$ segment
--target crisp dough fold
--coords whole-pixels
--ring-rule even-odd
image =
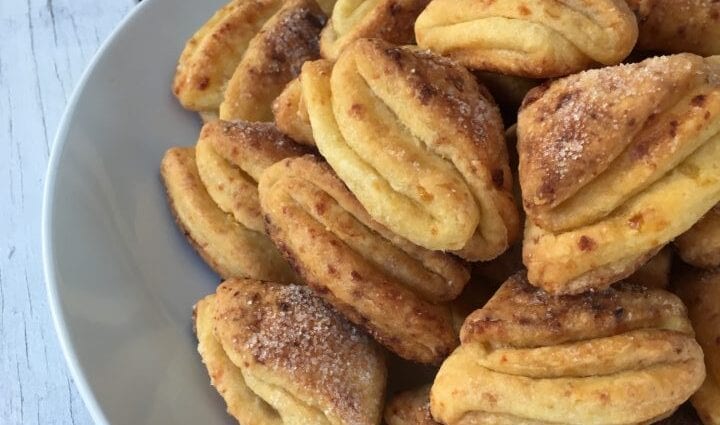
[[[303,63],[319,57],[319,34],[326,21],[326,15],[314,0],[233,0],[214,14],[193,36],[187,43],[180,57],[172,90],[184,108],[199,112],[206,122],[217,116],[225,120],[272,121],[271,104],[290,80],[297,76]]]
[[[257,180],[264,169],[281,159],[304,154],[305,150],[283,135],[269,123],[228,122],[217,120],[204,124],[196,148],[173,148],[167,151],[161,166],[161,172],[167,192],[169,204],[179,226],[204,260],[223,278],[245,277],[283,282],[297,281],[296,276],[264,232],[257,191]]]
[[[356,40],[363,38],[377,38],[398,45],[414,44],[415,39],[413,28],[418,15],[426,6],[430,0],[338,0],[333,10],[331,17],[321,34],[320,48],[322,57],[331,60],[336,60],[342,51]]]
[[[219,286],[217,292],[199,301],[194,308],[195,327],[199,342],[198,349],[210,375],[211,382],[226,401],[228,412],[243,425],[379,425],[387,373],[383,352],[371,339],[325,304],[306,287],[243,279],[231,279]]]
[[[469,277],[467,269],[459,260],[449,255],[421,248],[394,234],[373,220],[327,165],[311,155],[281,161],[264,171],[259,184],[260,201],[268,234],[307,284],[353,322],[363,327],[379,342],[402,357],[418,362],[439,364],[457,344],[457,336],[453,327],[448,301],[456,297],[462,290]]]
[[[720,199],[720,63],[716,58],[703,58],[690,53],[649,59],[639,63],[583,72],[531,90],[525,100],[518,119],[519,178],[527,217],[523,252],[530,282],[554,293],[577,293],[593,288],[603,288],[631,274],[665,245],[697,223]]]
[[[511,191],[512,180],[499,112],[490,95],[466,70],[448,59],[410,47],[394,47],[380,40],[362,39],[349,46],[334,65],[326,61],[307,62],[301,74],[302,99],[307,110],[315,142],[320,152],[373,218],[400,236],[428,249],[451,251],[468,260],[491,260],[506,250],[517,235],[519,218]]]
[[[434,419],[446,425],[503,424],[545,425],[550,424],[615,425],[648,424],[670,415],[699,388],[705,377],[702,350],[695,340],[685,307],[677,297],[663,290],[648,289],[623,283],[614,288],[578,295],[552,296],[530,285],[522,272],[507,280],[485,307],[468,316],[461,331],[462,345],[442,364],[431,390],[431,411]]]
[[[631,51],[637,40],[638,30],[636,18],[623,0],[497,0],[489,1],[467,0],[433,0],[418,18],[414,27],[418,45],[454,59],[469,68],[534,78],[542,78],[563,76],[587,69],[596,64],[613,65],[622,61]]]

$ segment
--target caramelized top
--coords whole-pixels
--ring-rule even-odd
[[[437,134],[435,140],[426,141],[430,147],[454,162],[467,158],[480,161],[472,164],[473,168],[487,167],[490,171],[493,186],[511,191],[512,177],[509,169],[507,149],[504,142],[504,129],[497,107],[490,93],[464,68],[454,61],[426,50],[409,47],[397,47],[377,39],[355,41],[347,53],[363,59],[357,62],[361,72],[371,85],[379,85],[383,81],[395,81],[398,92],[410,99],[408,107],[420,115],[428,116],[423,122],[432,122],[435,128],[444,130]],[[371,75],[365,67],[371,64],[376,71]],[[391,104],[390,99],[383,99]]]
[[[173,84],[173,92],[185,108],[201,111],[216,111],[222,101],[225,87],[241,60],[248,45],[262,27],[282,6],[283,0],[233,0],[214,14],[188,41],[179,60]]]
[[[653,58],[639,63],[588,71],[545,84],[530,91],[524,100],[518,119],[518,149],[520,153],[520,179],[525,207],[529,213],[535,208],[552,208],[573,196],[589,182],[606,170],[644,128],[651,126],[654,117],[677,102],[691,89],[717,77],[717,72],[701,57],[689,53],[671,56]],[[638,161],[643,157],[642,149],[659,148],[652,146],[652,139],[644,142],[636,147]]]
[[[461,342],[482,342],[494,347],[529,348],[560,344],[610,336],[636,329],[667,329],[689,334],[693,333],[685,307],[679,299],[671,293],[657,289],[649,289],[623,282],[603,291],[591,291],[580,295],[552,296],[528,283],[525,272],[520,272],[507,280],[483,309],[473,312],[466,320],[461,331]]]
[[[288,157],[300,156],[308,152],[307,149],[297,144],[291,139],[284,135],[271,123],[217,120],[208,123],[203,126],[200,137],[202,139],[207,138],[215,150],[225,159],[239,167],[257,181],[264,169],[281,160]]]
[[[303,401],[320,405],[328,416],[336,416],[349,424],[366,424],[368,415],[366,410],[377,404],[376,399],[382,396],[385,380],[384,358],[378,348],[369,338],[313,294],[309,288],[295,285],[282,285],[252,280],[228,280],[217,289],[215,309],[215,333],[233,362],[265,368],[271,373],[288,383],[289,392],[301,391],[311,399]]]

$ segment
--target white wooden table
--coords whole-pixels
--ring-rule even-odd
[[[92,424],[92,420],[75,388],[63,358],[50,316],[41,261],[40,226],[43,187],[50,149],[60,117],[76,83],[100,44],[135,5],[138,0],[0,0],[0,182],[0,307],[0,425]]]

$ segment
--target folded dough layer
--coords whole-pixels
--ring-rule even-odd
[[[221,210],[208,193],[200,177],[195,160],[195,148],[175,148],[168,149],[162,161],[161,172],[166,190],[169,205],[178,225],[190,243],[210,267],[223,278],[238,277],[251,277],[261,279],[271,279],[281,282],[290,282],[296,279],[293,272],[264,233],[253,231],[238,222],[230,215]]]
[[[695,392],[705,377],[702,351],[696,342],[681,301],[668,292],[621,284],[617,288],[572,296],[552,296],[530,285],[522,272],[508,280],[485,306],[468,317],[461,332],[462,345],[443,363],[431,390],[431,410],[435,419],[445,424],[596,424],[611,425],[647,424],[668,416]]]
[[[287,83],[297,75],[304,61],[319,58],[319,34],[326,21],[326,16],[314,0],[233,0],[214,14],[193,36],[187,43],[180,57],[173,85],[173,91],[184,108],[200,112],[203,117],[211,117],[217,113],[224,120],[272,121],[271,104]]]
[[[257,191],[257,180],[264,169],[284,158],[303,155],[307,150],[283,135],[270,123],[229,122],[216,120],[203,125],[196,149],[172,148],[163,159],[162,172],[170,203],[178,223],[196,249],[211,267],[224,278],[237,277],[246,277],[284,282],[297,281],[295,275],[264,232]]]
[[[418,45],[454,59],[469,68],[534,78],[556,77],[571,74],[591,67],[595,64],[612,65],[619,63],[630,53],[637,39],[638,31],[637,24],[632,12],[623,0],[575,0],[569,1],[547,0],[500,0],[488,1],[466,0],[433,0],[418,18],[414,27]]]
[[[311,156],[282,160],[264,172],[259,183],[260,201],[269,235],[306,282],[331,304],[355,323],[365,328],[378,341],[402,357],[422,363],[439,363],[457,344],[457,337],[453,329],[449,306],[445,303],[459,294],[470,276],[463,264],[451,256],[421,248],[392,233],[373,220],[326,164]]]
[[[379,425],[387,373],[383,352],[373,341],[318,298],[306,287],[234,278],[220,285],[216,293],[199,301],[194,310],[196,331],[199,339],[198,349],[209,372],[212,382],[226,401],[229,413],[244,425],[302,425],[310,423],[320,425]]]
[[[577,293],[592,288],[603,288],[629,275],[669,242],[689,229],[720,200],[720,68],[716,59],[683,54],[649,59],[639,63],[583,72],[534,89],[526,97],[518,119],[519,174],[524,206],[528,216],[523,249],[529,280],[549,291],[559,293]]]
[[[402,237],[428,249],[452,251],[468,260],[490,260],[505,251],[516,236],[519,219],[511,192],[512,182],[501,119],[492,98],[468,71],[447,59],[409,47],[395,47],[379,40],[359,40],[345,50],[334,66],[326,61],[306,62],[301,77],[303,102],[307,109],[315,142],[320,152],[374,219]]]
[[[363,38],[378,38],[397,45],[414,44],[415,39],[413,29],[417,17],[430,0],[338,0],[333,10],[331,17],[321,34],[320,48],[323,59],[336,60],[342,51],[356,40]]]
[[[299,77],[289,83],[273,103],[272,107],[275,123],[279,130],[297,142],[309,146],[315,146],[312,130],[307,110],[302,99],[302,87]]]

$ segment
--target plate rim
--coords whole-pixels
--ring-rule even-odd
[[[60,161],[68,140],[68,135],[78,102],[85,91],[88,81],[109,49],[116,41],[125,28],[151,4],[155,4],[155,0],[146,0],[131,7],[130,11],[120,20],[101,44],[82,73],[63,112],[55,134],[45,175],[42,198],[41,221],[41,247],[42,265],[47,296],[54,329],[66,364],[75,385],[94,423],[98,425],[111,425],[101,405],[91,388],[69,336],[69,330],[64,311],[60,300],[55,265],[55,251],[53,247],[53,230],[52,219],[54,210],[57,174]]]

